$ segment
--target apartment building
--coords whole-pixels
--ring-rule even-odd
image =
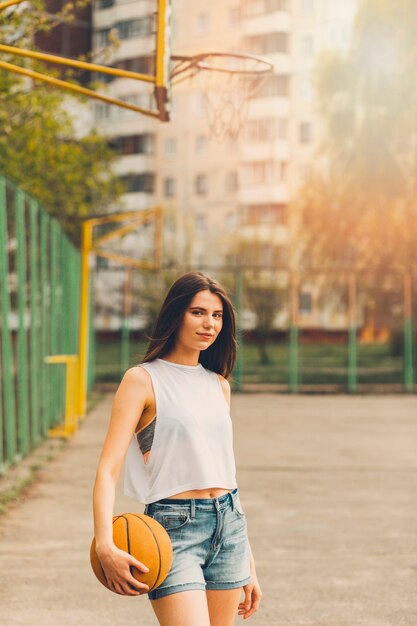
[[[196,80],[183,82],[173,88],[171,121],[165,124],[148,117],[101,103],[94,103],[95,126],[121,151],[116,170],[128,186],[124,201],[126,209],[140,209],[156,205],[163,206],[165,214],[164,252],[167,257],[185,259],[196,267],[234,266],[242,242],[261,241],[254,263],[287,269],[294,247],[291,237],[289,206],[311,165],[314,149],[321,135],[314,96],[313,73],[315,62],[322,51],[331,48],[343,49],[348,46],[358,0],[225,0],[208,3],[203,0],[174,0],[173,11],[172,50],[173,54],[192,54],[203,51],[240,51],[265,56],[274,63],[274,72],[251,100],[244,129],[238,140],[219,143],[210,137],[201,82]],[[146,72],[153,68],[155,45],[155,0],[96,0],[93,10],[93,50],[96,55],[111,42],[112,30],[120,41],[105,61],[123,68]],[[143,106],[153,107],[152,87],[143,83],[121,78],[107,79],[106,93]],[[300,311],[307,325],[317,323],[313,285],[300,295]]]
[[[75,58],[85,54],[87,58],[91,51],[92,25],[92,7],[88,2],[85,6],[81,6],[74,7],[73,19],[66,23],[58,19],[52,21],[52,29],[46,32],[41,31],[35,34],[34,41],[35,45],[41,50],[50,53]],[[45,9],[48,15],[57,17],[62,10],[65,3],[60,0],[45,0]],[[80,84],[84,84],[88,83],[90,78],[88,72],[80,71],[73,72],[72,74]],[[67,74],[65,67],[61,67],[61,74],[62,78],[66,78]]]

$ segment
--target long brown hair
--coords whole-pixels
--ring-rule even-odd
[[[223,322],[221,330],[214,343],[205,350],[200,351],[199,362],[206,368],[221,374],[227,379],[231,373],[235,363],[237,346],[235,312],[233,306],[221,284],[210,276],[198,271],[190,271],[178,278],[169,289],[153,327],[145,355],[142,362],[150,361],[161,358],[172,350],[175,345],[178,331],[181,326],[185,311],[196,294],[205,289],[219,296],[223,303]]]

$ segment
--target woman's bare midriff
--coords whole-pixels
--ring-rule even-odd
[[[191,490],[182,492],[173,496],[169,496],[168,499],[183,498],[197,498],[203,499],[212,498],[216,498],[229,492],[233,490],[226,489],[222,488],[211,488],[207,489]]]

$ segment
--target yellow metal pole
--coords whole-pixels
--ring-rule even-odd
[[[155,246],[155,265],[158,270],[160,268],[161,258],[162,245],[163,229],[163,213],[161,207],[155,207],[155,221],[156,219],[155,228],[155,240],[154,238]]]
[[[166,39],[167,35],[169,16],[167,13],[167,0],[158,0],[158,14],[157,18],[158,22],[156,50],[156,69],[155,96],[159,113],[159,120],[166,122],[170,120],[169,113],[166,109],[167,93],[167,80],[169,71],[166,47],[167,45]]]
[[[80,416],[86,416],[87,392],[87,375],[88,353],[88,323],[89,301],[89,276],[90,270],[89,268],[90,256],[92,248],[92,225],[89,220],[85,220],[82,225],[81,271],[81,287],[80,310],[79,358],[79,408],[78,412]]]
[[[0,4],[0,10],[1,10],[14,5],[19,4],[25,0],[8,0],[8,1],[1,3]]]
[[[96,254],[102,257],[122,263],[128,266],[135,267],[143,269],[155,269],[155,262],[151,261],[130,259],[123,255],[115,253],[107,252],[103,250],[98,249],[94,250]]]
[[[40,73],[35,71],[24,68],[2,61],[0,61],[0,68],[44,82],[82,95],[124,108],[147,115],[147,116],[154,117],[159,119],[159,113],[145,108],[141,107],[107,96],[86,88],[52,77]]]
[[[48,435],[52,437],[58,437],[62,436],[67,437],[75,433],[78,427],[78,421],[76,401],[77,397],[77,388],[75,376],[78,364],[78,355],[50,355],[45,358],[45,362],[53,364],[65,364],[66,368],[65,406],[64,426],[57,426],[48,430]]]
[[[43,61],[66,66],[113,75],[117,77],[122,77],[151,83],[155,83],[155,76],[151,75],[138,73],[126,70],[106,66],[77,60],[41,52],[33,51],[10,46],[4,44],[0,44],[0,50],[12,55],[36,59]]]
[[[156,66],[156,87],[163,87],[165,83],[165,69],[164,64],[165,48],[166,44],[165,40],[166,34],[166,0],[158,0],[158,30],[157,35],[156,58],[157,61]]]
[[[123,221],[130,218],[135,219],[140,219],[154,215],[155,209],[145,209],[138,211],[137,210],[127,211],[115,214],[106,215],[89,219],[89,222],[95,226],[97,225],[117,222],[119,221]]]
[[[87,401],[87,377],[88,355],[89,301],[89,287],[90,259],[93,253],[100,256],[118,261],[128,266],[146,269],[159,268],[161,255],[162,231],[162,211],[160,207],[139,212],[134,211],[83,220],[82,226],[81,267],[80,327],[79,336],[79,356],[77,378],[78,382],[77,387],[77,410],[79,419],[83,419],[86,415]],[[142,223],[153,217],[156,221],[155,234],[155,261],[139,260],[129,258],[119,254],[102,250],[96,246],[93,240],[93,230],[95,226],[132,218],[139,222],[138,217],[142,218]],[[115,230],[123,233],[126,227],[122,226]],[[108,238],[104,236],[95,240],[102,242]]]

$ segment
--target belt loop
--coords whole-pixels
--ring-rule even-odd
[[[195,499],[191,499],[191,519],[195,518]]]
[[[229,493],[231,504],[232,512],[234,509],[234,499],[235,495],[231,492],[229,492]]]

